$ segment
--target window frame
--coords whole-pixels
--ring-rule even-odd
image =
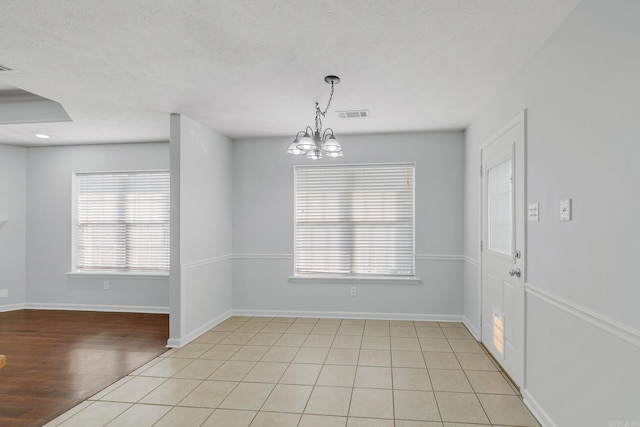
[[[80,227],[78,224],[79,194],[78,187],[78,175],[138,174],[151,173],[164,173],[168,175],[169,181],[168,191],[169,203],[171,199],[170,193],[171,189],[170,185],[171,177],[169,169],[152,169],[148,170],[118,170],[72,172],[71,211],[71,269],[65,275],[89,278],[112,277],[130,277],[134,276],[138,278],[158,278],[169,277],[170,273],[170,259],[167,270],[146,270],[124,269],[104,269],[106,270],[94,269],[89,270],[78,268],[79,246],[79,235]],[[167,225],[171,227],[170,211]],[[169,240],[168,246],[170,258],[171,245]]]
[[[293,205],[293,217],[294,227],[293,244],[294,248],[293,261],[293,275],[289,277],[289,282],[300,283],[347,282],[352,284],[359,283],[392,283],[415,284],[422,283],[421,279],[417,276],[416,265],[415,241],[416,223],[416,203],[415,199],[416,191],[416,182],[415,178],[416,166],[415,162],[399,162],[395,163],[373,163],[351,164],[311,165],[298,165],[294,166]],[[299,273],[297,270],[298,244],[298,224],[297,207],[298,199],[297,195],[298,189],[298,179],[297,168],[332,168],[367,167],[367,166],[374,167],[378,166],[383,167],[395,166],[400,167],[410,167],[412,175],[411,204],[412,202],[412,224],[411,237],[412,243],[411,248],[412,254],[411,258],[412,268],[412,274],[370,274],[348,273],[344,274],[338,273]]]

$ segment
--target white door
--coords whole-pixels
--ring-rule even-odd
[[[518,386],[522,388],[524,384],[524,323],[525,301],[524,296],[525,266],[525,117],[524,111],[506,126],[481,149],[482,175],[482,216],[481,269],[482,291],[482,342]]]

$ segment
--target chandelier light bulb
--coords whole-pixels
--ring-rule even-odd
[[[323,150],[327,152],[341,152],[342,150],[340,143],[339,143],[335,137],[332,134],[324,144],[323,146]]]
[[[297,139],[292,142],[287,151],[289,154],[296,155],[304,154],[306,152],[305,151],[298,148],[299,141]]]
[[[304,136],[300,139],[300,141],[297,146],[297,148],[304,151],[305,153],[316,145],[310,135],[306,132],[305,132]]]
[[[315,149],[309,150],[309,152],[307,154],[307,158],[314,160],[317,160],[322,158],[323,157],[320,149],[316,148]]]

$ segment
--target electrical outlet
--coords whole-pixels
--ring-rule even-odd
[[[103,289],[105,290],[109,290],[109,282],[107,281],[103,281]]]
[[[353,285],[350,289],[350,295],[353,297],[357,296],[357,288],[354,286]]]
[[[9,294],[9,290],[7,289],[0,289],[0,298],[8,298]]]

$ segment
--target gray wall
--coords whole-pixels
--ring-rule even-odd
[[[182,115],[173,114],[171,118],[172,210],[172,249],[170,346],[181,346],[193,339],[230,315],[231,308],[232,268],[232,143],[230,139]]]
[[[371,163],[416,162],[416,269],[423,282],[419,284],[325,283],[294,283],[287,280],[293,273],[293,195],[293,167],[297,164],[311,164],[313,160],[285,154],[290,141],[286,138],[239,140],[234,142],[233,250],[234,254],[233,287],[233,308],[240,313],[330,315],[378,316],[418,318],[460,319],[463,311],[462,285],[463,281],[462,257],[463,183],[463,132],[436,132],[432,133],[385,134],[340,137],[345,153],[342,159],[322,159],[320,164],[339,163]],[[350,284],[358,287],[358,297],[349,296]]]
[[[27,259],[26,298],[28,306],[38,308],[95,309],[167,312],[169,304],[168,278],[94,276],[88,277],[64,274],[71,270],[71,242],[72,176],[75,172],[169,169],[169,143],[146,143],[142,144],[128,144],[28,148],[26,233]],[[103,280],[109,280],[110,290],[103,290]]]
[[[25,302],[26,272],[25,262],[26,248],[26,184],[27,162],[27,149],[23,148],[0,145],[0,221],[4,220],[8,221],[0,229],[0,289],[8,289],[8,298],[0,298],[0,311],[11,310]]]
[[[479,222],[479,146],[507,121],[526,108],[528,117],[528,203],[540,202],[540,222],[528,223],[528,263],[526,317],[527,324],[525,399],[545,425],[570,426],[580,425],[603,426],[615,420],[639,421],[638,398],[640,347],[640,288],[635,268],[640,262],[640,238],[638,184],[640,180],[640,121],[637,116],[640,93],[640,27],[637,22],[640,11],[640,2],[630,0],[606,2],[592,0],[582,2],[519,75],[479,116],[466,131],[465,254],[472,260],[478,260]],[[465,276],[465,314],[470,323],[479,328],[479,290],[477,266],[469,262]],[[559,199],[573,199],[574,218],[571,222],[559,222]]]

